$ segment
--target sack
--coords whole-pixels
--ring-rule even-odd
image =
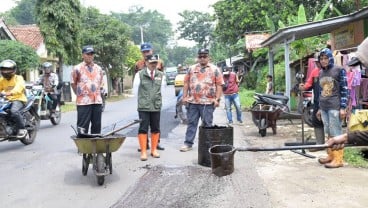
[[[355,110],[355,112],[351,114],[348,125],[348,130],[351,131],[361,131],[368,130],[368,110]]]

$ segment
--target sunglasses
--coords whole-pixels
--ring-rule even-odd
[[[207,56],[198,56],[199,59],[204,58],[204,59],[209,57]]]

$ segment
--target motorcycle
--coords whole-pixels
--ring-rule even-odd
[[[296,80],[297,78],[298,82],[294,87],[293,91],[297,93],[300,97],[301,100],[299,101],[298,108],[298,113],[302,114],[303,115],[302,117],[305,123],[311,127],[313,127],[313,122],[312,120],[314,103],[313,105],[313,91],[301,91],[299,88],[300,83],[303,83],[304,74],[300,72],[299,71],[296,75]]]
[[[255,100],[253,104],[252,103],[252,108],[260,104],[272,105],[272,106],[280,108],[282,111],[287,113],[291,111],[290,110],[287,104],[289,100],[290,99],[286,96],[280,95],[273,95],[267,94],[255,93],[253,97],[254,97]]]
[[[187,124],[187,116],[186,118],[187,107],[182,101],[183,93],[183,89],[181,89],[178,94],[177,97],[176,108],[176,112],[175,119],[179,117],[180,121],[184,124]]]
[[[61,111],[60,104],[58,101],[56,108],[54,112],[51,111],[51,107],[54,101],[51,97],[52,95],[48,93],[45,93],[44,89],[42,85],[33,85],[27,94],[31,96],[34,96],[36,101],[34,104],[34,106],[41,120],[50,120],[53,125],[57,125],[60,123],[61,119]]]
[[[17,135],[18,130],[19,129],[15,128],[16,124],[14,120],[10,116],[10,111],[12,103],[6,99],[6,96],[1,96],[0,99],[0,141],[15,141],[19,140],[21,142],[25,145],[28,145],[33,143],[36,137],[39,127],[40,123],[40,119],[35,108],[34,107],[34,103],[36,99],[34,96],[28,98],[26,105],[20,110],[21,115],[25,123],[25,129],[27,130],[27,134],[22,138],[18,138]]]
[[[100,89],[101,93],[102,101],[102,107],[101,105],[102,109],[102,113],[104,110],[106,105],[107,93],[105,89],[103,88]]]

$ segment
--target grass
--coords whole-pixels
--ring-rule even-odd
[[[247,90],[243,88],[241,88],[240,92],[239,90],[240,102],[241,102],[241,106],[246,109],[250,109],[251,106],[255,100],[253,97],[253,96],[255,92],[254,90]]]
[[[348,163],[350,165],[354,167],[364,168],[368,168],[368,160],[364,157],[366,153],[367,155],[368,150],[365,148],[345,148],[344,151],[344,161]]]

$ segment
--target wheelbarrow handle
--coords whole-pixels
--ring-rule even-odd
[[[143,120],[139,119],[137,119],[132,122],[126,125],[121,127],[109,132],[102,135],[102,137],[105,137],[113,134],[120,131],[133,125],[137,123],[139,123]]]
[[[330,147],[326,144],[321,144],[319,145],[303,145],[291,146],[273,147],[240,147],[236,148],[236,151],[249,151],[253,152],[264,151],[278,151],[289,150],[306,149],[324,148],[326,148]]]

